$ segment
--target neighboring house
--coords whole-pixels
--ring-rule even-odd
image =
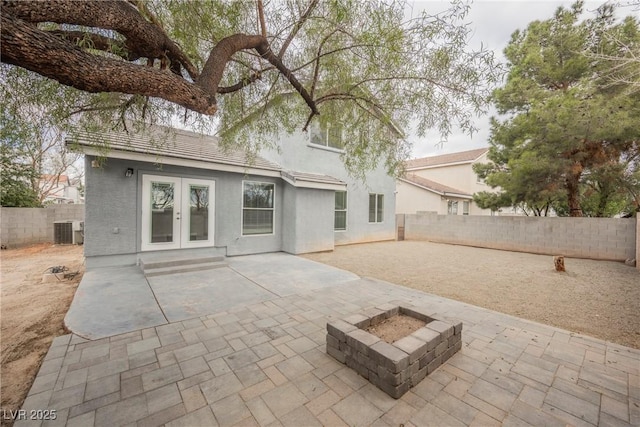
[[[311,136],[302,133],[283,136],[273,150],[261,152],[249,161],[244,152],[224,151],[217,145],[215,138],[185,131],[156,128],[151,132],[137,135],[124,133],[75,135],[67,144],[85,154],[86,213],[85,218],[85,254],[88,266],[136,264],[144,253],[159,251],[179,251],[196,248],[198,252],[229,256],[266,252],[285,251],[293,254],[331,250],[340,244],[393,239],[395,235],[394,197],[395,183],[382,167],[369,173],[364,183],[349,177],[340,158],[342,149],[311,132]]]
[[[80,191],[80,184],[79,180],[72,180],[66,175],[50,175],[44,174],[40,176],[39,184],[40,192],[44,197],[42,201],[45,204],[81,204],[85,202]]]
[[[406,174],[397,180],[396,213],[410,214],[422,211],[436,212],[440,214],[467,215],[491,215],[491,211],[487,209],[480,209],[473,201],[473,193],[492,190],[475,173],[472,168],[473,164],[487,162],[488,147],[467,151],[408,160],[406,164]]]

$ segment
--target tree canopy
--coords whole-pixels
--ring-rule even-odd
[[[187,125],[209,132],[214,125],[224,141],[255,150],[278,132],[305,129],[318,117],[341,126],[345,143],[344,161],[351,172],[364,171],[383,159],[390,171],[396,171],[410,151],[402,132],[413,127],[419,136],[432,127],[446,135],[456,126],[472,132],[474,116],[485,109],[487,97],[502,74],[490,51],[468,49],[470,29],[465,21],[469,5],[455,0],[447,11],[436,13],[410,13],[410,2],[397,1],[316,0],[250,1],[127,0],[99,1],[45,0],[8,0],[3,2],[1,35],[2,85],[17,84],[31,72],[65,85],[57,90],[62,96],[47,99],[51,109],[64,110],[76,126],[111,126],[128,121],[171,124],[178,114]]]
[[[629,16],[616,23],[613,7],[606,5],[599,9],[596,18],[583,19],[582,2],[575,2],[571,8],[559,8],[551,20],[531,22],[526,30],[514,32],[504,54],[509,62],[506,83],[492,94],[495,104],[503,119],[492,119],[489,158],[494,163],[476,166],[476,172],[492,186],[502,188],[500,196],[477,195],[477,201],[489,207],[499,204],[524,205],[541,215],[552,207],[558,214],[606,216],[638,210],[638,174],[640,159],[640,92],[630,89],[628,82],[611,80],[610,62],[600,57],[624,59],[640,47],[640,28],[637,18]]]

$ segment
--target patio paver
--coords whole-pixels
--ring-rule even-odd
[[[319,286],[289,295],[285,288],[267,300],[238,305],[194,318],[91,341],[72,334],[55,339],[22,409],[57,410],[60,425],[268,425],[459,425],[640,425],[640,351],[376,280],[358,279]],[[387,302],[423,306],[441,317],[464,321],[462,349],[398,401],[391,398],[325,353],[326,323]],[[100,395],[95,380],[103,380],[108,394]],[[47,424],[32,420],[16,422],[16,426]]]

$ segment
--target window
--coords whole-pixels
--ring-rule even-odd
[[[455,215],[459,214],[458,213],[458,201],[453,201],[449,200],[448,203],[448,214]]]
[[[379,223],[383,222],[384,200],[384,194],[369,194],[369,223]]]
[[[338,149],[342,150],[344,147],[342,132],[342,126],[337,124],[325,123],[319,123],[315,122],[311,124],[310,133],[310,142],[313,144]]]
[[[346,230],[347,226],[347,191],[335,191],[335,203],[334,230]]]
[[[275,184],[270,183],[243,181],[243,201],[242,224],[242,235],[248,235],[273,234],[274,228],[274,202]]]
[[[468,201],[463,201],[463,215],[469,215],[470,206],[470,202]]]

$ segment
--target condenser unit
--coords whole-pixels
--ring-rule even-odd
[[[84,235],[84,221],[76,221],[69,220],[65,221],[54,221],[54,244],[82,244]]]

